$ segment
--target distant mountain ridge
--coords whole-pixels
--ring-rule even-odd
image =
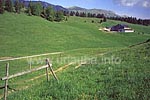
[[[86,8],[82,8],[77,6],[71,6],[73,7],[69,7],[68,10],[88,10]]]
[[[69,7],[68,10],[71,11],[75,11],[76,13],[76,11],[80,12],[91,13],[99,14],[103,14],[107,17],[119,17],[121,16],[115,13],[115,12],[101,9],[88,9],[75,6],[71,7]]]
[[[64,10],[62,11],[67,11],[69,10],[59,5],[50,4],[50,3],[44,1],[40,1],[36,0],[38,1],[33,1],[31,0],[32,3],[36,3],[39,2],[43,5],[41,6],[47,7],[49,6],[54,7],[52,8],[57,11]],[[30,0],[19,0],[19,1],[24,3],[26,7],[28,7]],[[14,2],[15,2],[15,0],[11,0]]]
[[[51,4],[47,2],[43,1],[34,1],[30,0],[34,3],[39,2],[43,5],[42,6],[46,7],[51,6],[52,6],[54,10],[59,11],[61,10],[66,11],[73,11],[77,12],[75,11],[88,13],[99,14],[103,14],[107,17],[119,17],[121,16],[115,13],[116,12],[101,9],[88,9],[75,6],[67,8],[63,7],[63,6]],[[30,1],[28,0],[19,0],[19,1],[24,3],[27,8]],[[16,0],[12,0],[14,1]]]

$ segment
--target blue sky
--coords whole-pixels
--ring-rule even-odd
[[[134,16],[140,18],[145,18],[150,19],[150,0],[42,0],[40,1],[45,1],[51,3],[51,4],[60,5],[64,7],[78,6],[80,7],[89,8],[93,8],[104,9],[113,11],[118,14],[123,15]]]

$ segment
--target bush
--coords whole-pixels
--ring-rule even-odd
[[[92,20],[92,23],[94,23],[94,20]]]

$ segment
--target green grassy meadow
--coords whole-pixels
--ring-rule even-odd
[[[82,57],[87,57],[86,62],[90,62],[93,58],[96,58],[96,64],[88,64],[77,66],[81,63],[75,63],[70,65],[61,71],[57,72],[56,74],[59,80],[58,84],[51,74],[49,83],[46,81],[45,70],[43,70],[15,78],[9,80],[9,86],[17,91],[9,90],[8,100],[76,100],[142,100],[148,100],[150,96],[150,78],[149,74],[150,70],[149,65],[150,67],[150,42],[144,44],[138,45],[131,48],[128,46],[135,44],[145,41],[150,38],[150,26],[136,25],[118,21],[109,20],[101,24],[99,23],[99,19],[91,18],[69,17],[68,21],[56,22],[50,22],[39,17],[33,16],[28,16],[25,14],[19,14],[9,13],[5,12],[7,13],[0,15],[0,59],[11,58],[34,55],[55,52],[63,52],[62,54],[50,55],[33,58],[30,60],[33,60],[32,68],[36,68],[45,64],[45,58],[49,58],[52,60],[54,71],[72,62],[74,62]],[[136,31],[133,33],[110,33],[104,32],[97,30],[101,27],[110,26],[115,25],[121,23],[127,24]],[[13,74],[30,69],[28,61],[30,59],[20,59],[22,60],[9,61],[10,65],[10,75]],[[122,60],[120,64],[116,64],[108,63],[104,64],[102,61],[103,58],[110,58],[113,56],[118,57]],[[0,78],[5,75],[5,66],[7,62],[0,62]],[[1,88],[0,93],[1,99],[3,95],[3,91]],[[4,82],[0,80],[0,86],[4,86]],[[65,62],[60,62],[60,59],[65,59]],[[76,59],[70,59],[71,57]],[[94,23],[91,21],[94,20]]]
[[[150,43],[148,43],[137,47],[124,49],[117,52],[109,53],[102,57],[108,57],[113,55],[121,57],[122,60],[121,64],[102,64],[101,61],[102,56],[98,56],[97,64],[93,65],[83,65],[81,66],[77,69],[75,69],[75,65],[70,66],[69,68],[57,74],[60,80],[58,84],[52,77],[50,78],[52,78],[50,82],[46,82],[46,80],[40,83],[38,83],[29,89],[28,89],[11,94],[8,98],[11,99],[19,100],[21,99],[26,100],[30,99],[35,100],[71,100],[69,99],[78,100],[120,100],[124,99],[129,100],[148,100],[150,95],[149,92],[150,88],[149,77],[150,55],[149,51],[150,49]]]
[[[7,13],[5,14],[0,16],[0,49],[0,56],[3,57],[12,57],[25,56],[29,55],[45,53],[49,52],[64,51],[72,50],[82,48],[98,48],[119,47],[125,47],[139,42],[144,41],[149,37],[150,37],[149,31],[150,27],[148,27],[137,25],[130,25],[134,27],[137,32],[139,29],[146,34],[142,35],[139,35],[135,33],[124,35],[126,34],[107,34],[102,32],[98,30],[100,26],[106,26],[107,24],[111,25],[112,23],[116,24],[117,23],[122,23],[120,22],[112,21],[108,21],[108,22],[101,25],[96,22],[100,21],[98,19],[86,18],[70,17],[68,22],[59,22],[61,23],[51,22],[47,21],[39,17],[33,16],[31,17],[24,14],[13,14]],[[92,20],[95,20],[95,23],[91,23]],[[87,21],[86,23],[83,21]]]

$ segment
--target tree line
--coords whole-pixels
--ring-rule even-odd
[[[135,17],[110,17],[107,19],[115,20],[122,21],[134,24],[138,24],[147,26],[150,25],[150,19],[138,19]]]
[[[41,16],[41,17],[46,19],[50,21],[55,21],[59,22],[65,19],[63,12],[64,11],[56,11],[50,6],[46,7],[42,6],[41,2],[34,2],[30,1],[27,8],[26,6],[25,8],[25,4],[24,3],[19,1],[20,0],[16,0],[13,2],[10,0],[0,0],[0,14],[3,14],[5,11],[18,13],[18,15],[21,11],[21,9],[25,9],[22,11],[26,13],[30,16],[34,15],[35,16]]]
[[[104,18],[106,16],[104,14],[100,14],[90,13],[81,12],[75,11],[77,12],[73,11],[70,11],[70,16],[76,16],[83,17],[87,17],[100,18]]]
[[[105,23],[107,19],[114,20],[122,21],[134,24],[138,24],[147,26],[150,25],[150,19],[138,19],[135,17],[107,17],[103,14],[98,14],[90,13],[80,12],[76,11],[75,13],[75,11],[71,11],[70,14],[70,16],[76,16],[83,17],[98,18],[103,18],[103,20],[100,20],[100,23],[104,21]]]
[[[63,12],[64,11],[56,11],[52,8],[54,7],[49,6],[47,7],[41,6],[43,5],[39,2],[35,3],[31,2],[29,2],[28,8],[27,11],[28,15],[32,16],[30,15],[40,16],[50,21],[55,21],[59,22],[65,19]]]
[[[66,13],[69,14],[71,16],[85,17],[94,18],[100,18],[100,23],[108,21],[107,20],[107,16],[106,18],[104,14],[100,14],[90,13],[81,12],[75,11],[77,12],[73,11],[71,11]]]
[[[35,16],[41,16],[41,17],[46,19],[50,21],[55,21],[59,22],[63,20],[66,20],[67,21],[68,16],[74,16],[83,17],[96,18],[100,18],[100,23],[108,21],[106,20],[108,19],[122,21],[135,24],[146,25],[146,26],[150,25],[150,19],[138,19],[134,17],[107,17],[103,14],[88,13],[75,11],[57,11],[53,9],[54,8],[50,6],[46,7],[42,6],[41,2],[32,2],[31,0],[26,8],[24,3],[19,1],[20,0],[14,0],[14,2],[13,2],[10,0],[0,0],[0,14],[3,14],[5,11],[18,13],[19,14],[23,8],[23,12],[27,13],[30,16],[34,15]]]
[[[13,12],[20,13],[21,8],[23,8],[24,4],[23,3],[19,3],[19,1],[17,0],[13,3],[11,0],[0,0],[0,14],[2,14],[6,11],[5,10],[9,12]]]

